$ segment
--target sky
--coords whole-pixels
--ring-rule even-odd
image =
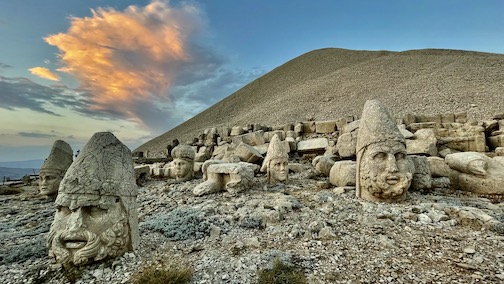
[[[504,54],[504,0],[383,0],[350,0],[346,1],[324,0],[205,0],[184,1],[144,0],[17,0],[0,2],[0,161],[20,161],[46,158],[55,140],[61,139],[69,143],[74,151],[80,150],[95,132],[110,131],[132,150],[189,119],[259,77],[290,60],[312,50],[331,47],[359,50],[383,50],[398,51],[429,48],[458,49]]]

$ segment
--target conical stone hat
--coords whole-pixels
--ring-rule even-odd
[[[56,140],[53,145],[50,153],[48,157],[44,162],[39,171],[57,171],[61,173],[65,173],[72,163],[73,159],[73,151],[69,144],[62,140]]]
[[[191,146],[183,144],[182,144],[173,148],[173,150],[171,152],[171,156],[175,158],[183,159],[185,160],[194,161],[195,157],[195,152]]]
[[[289,158],[288,153],[284,147],[284,145],[279,138],[277,134],[275,134],[272,138],[270,142],[266,156],[264,160],[261,168],[261,172],[266,172],[268,167],[269,162],[273,159],[282,158],[288,159]]]
[[[134,167],[130,150],[123,144],[110,132],[99,132],[94,134],[82,150],[68,170],[60,185],[59,193],[95,195],[102,196],[130,196],[132,197],[137,195],[137,188],[134,176]]]
[[[405,140],[398,128],[395,120],[379,100],[369,100],[365,103],[360,121],[357,140],[356,151],[358,153],[369,145],[392,140],[405,144]]]

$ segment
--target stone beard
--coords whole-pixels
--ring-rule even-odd
[[[407,191],[410,186],[412,178],[411,166],[407,156],[404,144],[398,142],[394,143],[386,142],[383,142],[370,145],[363,151],[360,163],[359,185],[361,189],[361,197],[367,200],[374,201],[400,201],[405,199],[407,195]]]
[[[102,206],[78,206],[78,204],[88,203],[89,200],[73,200],[72,204],[67,204],[67,202],[59,202],[53,223],[51,226],[48,239],[49,251],[49,256],[55,259],[57,263],[80,265],[93,261],[98,261],[110,257],[121,255],[131,246],[129,234],[130,235],[126,212],[119,197],[111,196],[101,197],[102,198],[113,198],[115,202],[105,202],[107,209]],[[95,196],[94,197],[95,201],[100,201],[100,197]]]
[[[288,159],[286,158],[272,158],[269,163],[268,172],[269,178],[269,182],[271,183],[282,182],[286,182],[288,178],[288,170],[289,172],[288,163]]]
[[[59,186],[63,176],[60,171],[56,170],[41,170],[39,173],[40,180],[39,185],[40,194],[48,196],[56,195],[58,191]]]

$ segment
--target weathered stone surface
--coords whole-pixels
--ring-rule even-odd
[[[451,173],[451,169],[450,168],[443,158],[439,157],[427,157],[432,177],[449,177]]]
[[[303,140],[297,143],[297,151],[302,153],[313,152],[324,152],[329,143],[327,138],[315,138],[311,139]]]
[[[406,147],[408,155],[421,155],[436,156],[438,155],[437,146],[437,140],[434,131],[431,129],[421,129],[416,131],[414,135],[414,140],[406,140]]]
[[[408,130],[407,130],[405,125],[403,124],[399,125],[398,126],[398,127],[401,133],[405,139],[409,139],[414,138],[414,134]]]
[[[338,151],[339,156],[343,158],[351,158],[356,156],[356,150],[357,138],[358,134],[356,130],[352,132],[343,134],[339,136],[337,141],[336,148]]]
[[[354,132],[354,131],[358,130],[360,124],[360,120],[354,120],[356,121],[352,121],[344,125],[340,131],[340,135],[342,134]]]
[[[495,148],[500,147],[504,147],[504,136],[502,133],[501,135],[491,136],[487,138],[487,140],[489,144],[490,147]]]
[[[230,132],[230,136],[235,136],[243,134],[245,132],[241,126],[236,126],[232,127]]]
[[[410,189],[416,191],[429,191],[432,187],[432,179],[430,167],[427,157],[423,156],[411,155],[409,157],[413,163],[415,170],[413,175],[413,179],[411,184]]]
[[[266,172],[267,174],[268,183],[273,184],[281,182],[287,182],[289,169],[288,158],[289,158],[288,153],[290,149],[285,149],[285,143],[282,143],[278,135],[274,135],[269,145],[267,154],[263,162],[261,169],[262,172]]]
[[[177,183],[186,181],[192,179],[194,176],[194,160],[196,155],[194,150],[191,146],[184,144],[179,144],[178,146],[174,147],[171,153],[173,160],[165,165],[162,170],[158,171],[159,175],[171,179],[169,182],[172,183]]]
[[[282,130],[274,130],[276,131],[272,131],[264,132],[264,137],[265,143],[269,143],[270,142],[272,138],[275,134],[279,136],[280,140],[285,140],[286,136],[286,132]]]
[[[232,142],[237,145],[238,145],[243,142],[244,143],[253,146],[260,145],[265,143],[264,134],[264,133],[261,129],[261,131],[252,132],[232,137]]]
[[[134,167],[135,179],[138,186],[140,180],[145,180],[149,178],[151,171],[149,165],[140,165]]]
[[[254,183],[253,179],[254,173],[258,166],[253,164],[244,162],[234,163],[222,163],[218,161],[208,160],[203,166],[203,173],[206,180],[202,183],[196,186],[193,190],[193,194],[196,196],[200,196],[225,190],[231,193],[238,193],[251,187]],[[208,164],[208,166],[204,165]]]
[[[504,166],[497,158],[501,157],[490,158],[483,154],[478,152],[462,152],[460,153],[451,154],[446,156],[445,160],[452,170],[450,177],[451,183],[458,189],[466,191],[469,191],[480,194],[504,194],[504,189],[502,185],[504,182]]]
[[[315,133],[316,131],[316,126],[314,121],[307,121],[309,122],[304,122],[302,123],[303,127],[303,133]]]
[[[93,135],[71,166],[61,183],[58,196],[55,202],[58,209],[55,215],[48,238],[49,250],[49,255],[59,263],[66,265],[80,265],[110,257],[118,256],[137,247],[139,242],[138,218],[136,201],[137,189],[131,153],[129,149],[118,140],[111,132],[100,132]]]
[[[370,201],[397,202],[406,199],[408,189],[410,186],[413,173],[412,164],[407,158],[406,153],[405,140],[398,128],[395,121],[379,100],[369,100],[365,103],[359,127],[359,133],[357,141],[357,164],[356,195],[361,198]]]
[[[413,132],[415,132],[421,129],[430,128],[435,128],[439,125],[437,123],[433,122],[419,122],[415,123],[412,123],[408,125],[409,129]]]
[[[318,156],[316,157],[312,160],[312,164],[316,170],[320,172],[321,174],[328,177],[332,167],[337,160],[337,157],[334,155],[321,155],[323,156]]]
[[[315,123],[316,133],[333,133],[335,130],[336,132],[336,121],[316,121]]]
[[[354,161],[347,160],[345,161],[336,161],[330,170],[329,179],[330,183],[338,187],[355,186],[356,184],[356,179],[357,163]]]
[[[263,156],[253,147],[249,145],[244,143],[240,143],[236,148],[233,153],[239,157],[241,161],[252,163],[261,163],[263,159]]]
[[[40,177],[39,186],[40,194],[42,195],[54,197],[57,194],[60,183],[70,165],[72,164],[73,158],[73,151],[68,143],[62,140],[56,140],[53,145],[50,153],[42,165],[39,172],[39,179]]]

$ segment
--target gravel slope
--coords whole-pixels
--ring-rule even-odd
[[[466,51],[425,49],[400,52],[378,51],[360,51],[331,48],[326,48],[306,53],[278,67],[250,83],[213,106],[173,129],[135,149],[139,151],[150,150],[156,152],[165,149],[166,145],[175,138],[184,141],[191,140],[208,127],[232,126],[259,123],[272,126],[306,120],[310,118],[317,120],[337,119],[347,115],[360,115],[365,101],[372,98],[380,99],[397,118],[409,113],[424,114],[434,114],[446,112],[468,112],[470,118],[479,119],[486,119],[504,110],[504,55]]]

